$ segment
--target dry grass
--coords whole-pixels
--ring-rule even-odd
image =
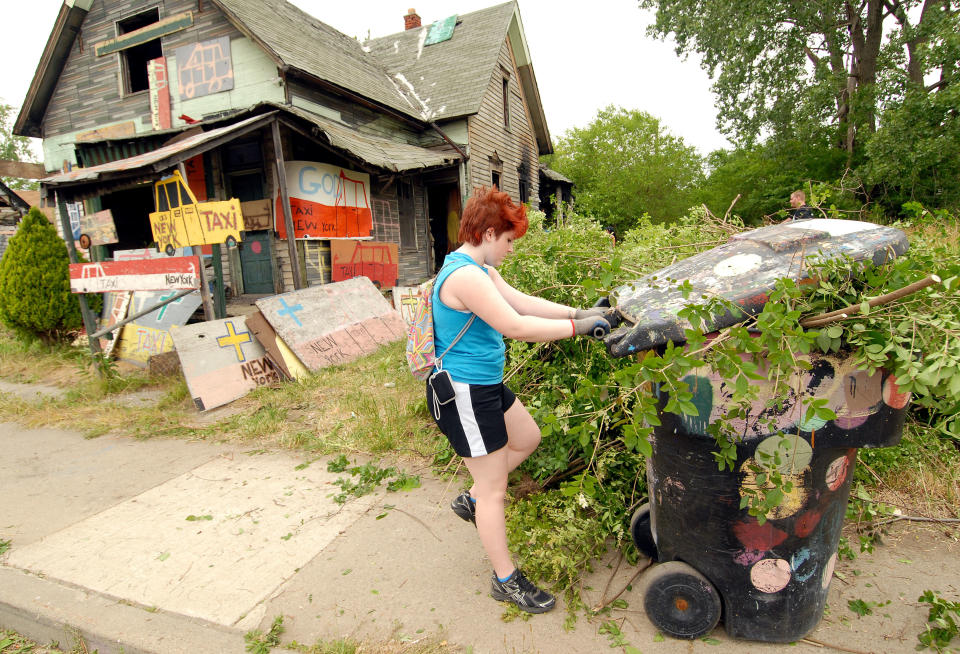
[[[183,378],[153,378],[139,369],[118,365],[119,377],[104,383],[89,365],[89,355],[81,348],[25,346],[7,332],[0,332],[0,378],[13,382],[49,384],[65,389],[62,395],[26,400],[0,392],[0,419],[33,428],[44,426],[78,430],[90,438],[114,431],[140,438],[169,437],[243,443],[262,448],[280,448],[318,455],[339,452],[418,459],[433,458],[439,434],[427,412],[422,385],[414,380],[406,368],[402,343],[396,343],[346,365],[319,371],[300,383],[286,382],[274,388],[260,388],[222,408],[203,413],[197,412]],[[124,396],[132,391],[147,391],[160,399],[146,406],[124,404]]]

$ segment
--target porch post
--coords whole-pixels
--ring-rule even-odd
[[[84,292],[77,295],[85,330],[87,335],[91,353],[94,357],[102,352],[98,339],[90,337],[97,331],[97,323],[96,318],[87,303]],[[79,262],[67,213],[65,202],[60,201],[59,196],[55,192],[55,204],[68,253],[70,262],[75,263]]]
[[[282,150],[282,144],[279,131],[279,120],[275,119],[271,124],[272,128],[273,145],[276,164],[278,188],[282,206],[292,275],[295,289],[300,289],[304,287],[297,250],[285,172],[285,165]]]

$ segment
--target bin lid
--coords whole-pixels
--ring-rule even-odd
[[[910,243],[902,230],[859,221],[816,218],[785,222],[734,235],[728,243],[688,258],[615,289],[609,301],[626,318],[624,325],[610,333],[605,340],[608,352],[615,357],[629,356],[640,351],[665,346],[669,340],[676,344],[685,342],[684,330],[692,327],[688,322],[677,317],[677,312],[690,303],[706,303],[702,297],[719,295],[741,307],[746,315],[756,315],[761,312],[777,280],[786,277],[799,281],[809,277],[805,258],[814,254],[827,259],[845,256],[857,261],[870,259],[878,266],[906,252]],[[715,316],[705,329],[719,329],[741,322],[745,316],[728,315]],[[684,299],[677,284],[689,279],[693,291]]]

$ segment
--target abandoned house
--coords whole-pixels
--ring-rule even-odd
[[[242,204],[242,238],[205,246],[217,269],[220,314],[225,288],[235,295],[277,293],[331,281],[331,251],[342,241],[358,242],[381,257],[395,257],[397,284],[416,284],[430,276],[454,242],[460,209],[474,187],[496,185],[517,200],[539,206],[541,170],[537,159],[553,150],[516,1],[461,15],[441,16],[427,25],[413,10],[397,17],[399,33],[361,43],[282,0],[65,0],[13,129],[16,134],[42,138],[46,172],[41,191],[65,212],[69,204],[88,213],[111,209],[118,242],[90,247],[94,260],[107,260],[114,250],[159,246],[148,215],[183,204],[237,198]],[[173,176],[189,188],[161,197],[154,185]]]

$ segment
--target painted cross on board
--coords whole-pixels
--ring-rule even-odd
[[[221,348],[234,347],[238,361],[245,362],[245,356],[240,346],[242,343],[251,342],[251,337],[248,331],[244,331],[236,334],[233,323],[227,321],[226,325],[228,336],[222,336],[217,338],[217,343]]]
[[[295,313],[296,311],[303,310],[303,305],[299,303],[293,306],[288,306],[283,298],[279,298],[279,302],[283,305],[283,309],[277,311],[278,315],[289,315],[295,322],[298,326],[302,326],[302,323]]]
[[[183,297],[178,299],[164,305],[160,309],[159,313],[157,314],[156,321],[158,322],[162,321],[163,316],[168,307],[172,304],[182,303]],[[169,299],[175,295],[178,291],[172,290],[167,294],[159,297],[159,301],[161,302]]]

